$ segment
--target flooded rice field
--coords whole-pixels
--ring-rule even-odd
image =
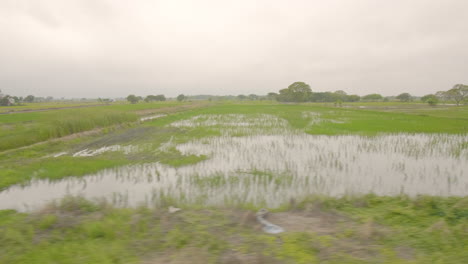
[[[224,132],[222,136],[197,139],[181,144],[173,144],[172,139],[165,145],[173,145],[182,155],[205,155],[207,159],[197,163],[176,168],[156,162],[108,169],[81,178],[71,177],[58,181],[34,180],[27,186],[14,186],[0,193],[0,209],[10,208],[25,211],[37,208],[53,200],[69,195],[79,195],[93,199],[104,199],[118,206],[152,205],[170,201],[214,205],[232,205],[250,203],[272,207],[286,203],[292,198],[299,199],[311,195],[321,195],[336,196],[373,193],[380,195],[395,195],[402,194],[415,195],[422,194],[448,196],[464,196],[468,194],[468,151],[466,147],[467,135],[426,134],[396,134],[367,137],[350,135],[334,136],[309,135],[289,128],[285,120],[269,116],[256,116],[251,119],[238,115],[213,116],[197,117],[170,124],[177,127],[220,126]],[[250,135],[230,136],[233,131],[237,133],[240,128],[245,135],[250,129]],[[136,151],[132,148],[115,147],[115,151]],[[88,150],[89,156],[100,154]],[[318,117],[310,114],[312,123]],[[172,149],[163,145],[160,149]]]

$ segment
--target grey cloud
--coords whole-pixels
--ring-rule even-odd
[[[295,81],[306,81],[315,91],[338,90],[362,94],[375,92],[390,95],[406,92],[421,95],[447,89],[456,83],[468,83],[467,49],[468,43],[468,2],[454,0],[374,1],[366,0],[348,1],[344,0],[318,1],[216,1],[212,0],[156,1],[53,0],[21,1],[5,0],[0,5],[0,89],[12,94],[24,95],[29,94],[73,97],[124,96],[130,93],[140,94],[163,93],[167,95],[208,93],[215,94],[265,93],[283,88]]]

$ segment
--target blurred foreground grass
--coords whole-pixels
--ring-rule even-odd
[[[464,263],[468,257],[468,198],[446,198],[423,196],[411,199],[405,196],[393,197],[382,197],[368,195],[360,197],[333,198],[315,197],[299,202],[292,202],[270,213],[267,219],[284,227],[286,232],[276,235],[264,234],[253,215],[258,208],[247,206],[243,208],[185,207],[179,204],[182,210],[171,214],[167,209],[171,202],[162,207],[126,209],[115,208],[104,202],[91,202],[78,197],[68,197],[37,212],[28,214],[0,210],[0,263],[207,263]]]

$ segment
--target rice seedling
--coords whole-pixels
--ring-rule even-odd
[[[160,163],[146,163],[106,170],[79,179],[69,178],[59,182],[35,181],[30,187],[12,188],[7,192],[0,193],[0,200],[10,201],[0,203],[0,208],[13,208],[20,209],[21,205],[61,198],[65,194],[83,195],[87,198],[103,197],[109,199],[119,193],[125,195],[125,204],[134,206],[143,202],[151,195],[151,202],[158,203],[153,193],[160,193],[182,202],[196,201],[214,205],[237,202],[276,207],[293,198],[302,198],[311,195],[325,195],[337,197],[348,195],[374,193],[380,195],[417,195],[422,194],[448,196],[466,194],[468,190],[468,179],[464,172],[468,170],[468,149],[459,147],[467,141],[464,135],[432,134],[388,134],[372,137],[344,135],[340,136],[308,135],[290,127],[286,121],[270,115],[203,115],[169,124],[176,127],[213,127],[221,131],[221,136],[196,139],[177,145],[172,138],[158,149],[160,154],[177,152],[184,157],[202,157],[198,163],[175,167]],[[98,155],[107,151],[139,151],[137,146],[122,147],[115,145],[91,151],[86,149],[78,152],[73,156]],[[45,193],[43,198],[33,198],[25,193]],[[243,136],[231,136],[239,133],[239,127],[244,127]],[[21,199],[9,199],[14,196]]]

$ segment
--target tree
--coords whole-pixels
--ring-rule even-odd
[[[370,94],[366,95],[361,98],[362,100],[371,101],[375,101],[382,100],[383,98],[383,96],[379,94],[373,93],[375,94]]]
[[[267,99],[270,100],[276,100],[278,95],[277,93],[271,92],[267,94]]]
[[[155,97],[155,101],[166,101],[166,97],[164,95],[160,94],[161,95],[156,95]]]
[[[144,100],[145,102],[158,101],[166,101],[166,99],[164,95],[148,95]]]
[[[13,97],[9,95],[6,95],[0,98],[0,106],[10,106],[15,104],[15,101]]]
[[[247,97],[248,96],[244,95],[241,94],[237,96],[238,99],[242,101],[243,100],[247,99]]]
[[[184,101],[186,99],[185,95],[181,94],[177,96],[177,100],[180,102]]]
[[[320,92],[316,93],[312,93],[310,97],[309,101],[316,102],[334,102],[338,100],[339,98],[337,94],[330,92]]]
[[[113,101],[111,100],[113,99],[108,98],[98,98],[98,102],[108,104]]]
[[[396,99],[398,99],[403,102],[407,102],[411,101],[411,97],[412,98],[410,94],[408,93],[403,93],[399,94],[397,97],[396,95]]]
[[[348,97],[348,101],[351,102],[356,102],[360,100],[362,98],[358,95],[349,95]]]
[[[437,97],[436,98],[435,96],[430,98],[426,101],[430,106],[434,106],[438,104],[438,100]]]
[[[428,103],[429,105],[434,106],[437,104],[438,104],[439,100],[437,96],[433,94],[427,94],[429,95],[424,95],[426,96],[421,97],[421,101],[424,102]]]
[[[35,97],[33,95],[29,95],[25,97],[24,100],[25,102],[32,103],[34,101]]]
[[[344,102],[342,101],[347,101],[347,98],[348,96],[346,92],[342,90],[338,90],[334,92],[334,97],[335,95],[336,99],[335,101],[339,101]]]
[[[258,100],[258,95],[254,94],[249,94],[248,96],[249,100]]]
[[[312,93],[312,91],[309,85],[303,82],[294,82],[294,83],[288,86],[288,88],[282,89],[279,92],[279,94],[277,98],[278,101],[289,102],[305,102],[310,100]]]
[[[133,104],[136,104],[140,99],[140,98],[132,94],[130,95],[128,95],[126,99],[128,99],[126,100]]]
[[[144,100],[145,102],[149,102],[154,101],[154,97],[156,96],[152,95],[149,95],[147,96],[146,96]]]
[[[423,102],[427,102],[427,100],[429,100],[431,98],[435,98],[437,97],[433,94],[428,94],[423,96],[419,99]]]
[[[445,91],[439,91],[435,93],[436,98],[440,101],[445,101],[449,100],[448,95],[447,97],[447,92]]]
[[[427,102],[430,106],[436,106],[438,104],[438,100],[435,96],[434,98],[430,98]]]
[[[449,100],[451,100],[455,101],[458,106],[459,104],[467,99],[468,99],[468,85],[459,84],[455,84],[453,88],[445,92],[445,94]]]

